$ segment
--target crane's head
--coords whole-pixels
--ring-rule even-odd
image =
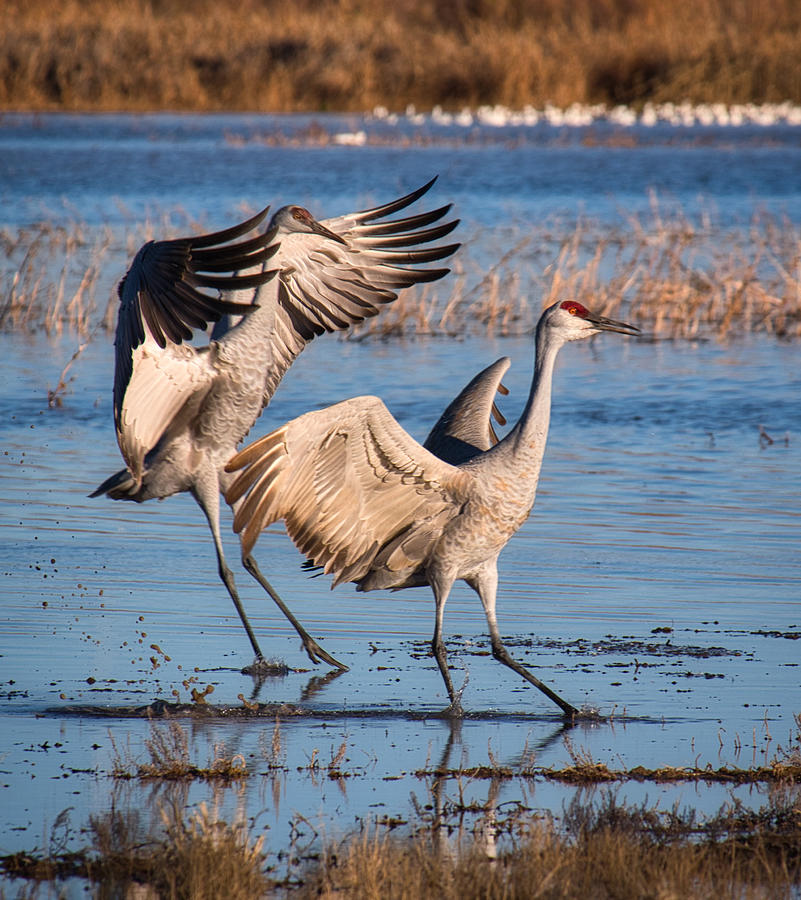
[[[547,309],[541,317],[541,324],[545,325],[552,336],[567,341],[582,339],[604,331],[616,332],[629,335],[639,334],[639,329],[631,325],[595,314],[578,301],[566,300],[557,303]]]
[[[293,233],[311,233],[320,235],[342,244],[347,244],[344,239],[317,221],[307,209],[296,205],[289,205],[281,208],[273,216],[269,226],[278,228],[278,237]]]

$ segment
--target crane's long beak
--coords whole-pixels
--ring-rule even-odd
[[[625,323],[591,313],[585,318],[596,328],[603,331],[608,331],[631,335],[636,335],[640,333],[640,328]]]
[[[342,244],[347,246],[345,239],[327,228],[315,219],[313,219],[309,224],[310,229],[314,232]]]

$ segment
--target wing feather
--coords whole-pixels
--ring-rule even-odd
[[[169,345],[163,349],[150,340],[134,350],[133,374],[129,382],[118,417],[117,438],[122,455],[137,485],[141,482],[145,455],[152,449],[183,406],[193,399],[206,394],[211,385],[212,375],[204,357],[191,347],[184,345]]]
[[[403,430],[378,397],[359,397],[301,416],[243,449],[229,461],[225,470],[239,473],[225,496],[235,509],[234,530],[241,535],[243,553],[250,553],[261,530],[283,518],[291,538],[308,560],[335,576],[335,582],[363,580],[380,556],[386,566],[412,570],[424,561],[438,533],[461,508],[471,476],[435,457]],[[382,547],[394,547],[382,556]]]
[[[500,381],[510,365],[509,357],[502,357],[476,375],[449,405],[429,434],[424,444],[427,449],[442,459],[454,465],[459,465],[479,453],[488,450],[499,441],[492,423],[493,416],[501,426],[507,423],[495,404],[496,393],[509,393]]]
[[[189,339],[195,329],[204,328],[227,312],[241,314],[251,311],[254,307],[250,301],[244,303],[203,293],[203,289],[231,291],[255,288],[273,278],[276,270],[265,270],[265,264],[278,250],[272,231],[233,244],[261,223],[268,212],[264,210],[234,227],[209,234],[163,241],[149,241],[138,251],[118,288],[120,304],[115,342],[114,412],[118,434],[121,430],[120,418],[125,396],[134,369],[134,352],[150,336],[160,348]],[[243,275],[232,274],[238,271],[253,270]],[[228,275],[208,274],[228,271]]]
[[[322,235],[296,232],[284,235],[274,261],[280,268],[280,282],[274,295],[278,306],[274,332],[271,338],[270,368],[267,374],[267,394],[271,396],[290,364],[308,341],[325,332],[342,330],[378,314],[383,306],[394,301],[399,290],[416,284],[437,281],[450,271],[446,268],[425,268],[425,264],[450,257],[460,245],[425,246],[449,234],[458,224],[458,219],[436,225],[451,209],[450,205],[401,219],[385,220],[392,214],[408,207],[428,191],[436,179],[399,199],[377,207],[322,221],[322,225],[342,238],[345,243],[341,244]]]

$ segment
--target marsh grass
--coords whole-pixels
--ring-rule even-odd
[[[759,212],[741,227],[722,227],[707,210],[694,217],[654,196],[648,214],[631,217],[616,229],[583,219],[571,224],[547,222],[523,233],[510,229],[501,235],[460,235],[465,245],[451,263],[452,273],[439,282],[407,290],[378,316],[347,333],[347,339],[479,335],[504,336],[531,332],[541,309],[560,299],[577,299],[598,312],[631,322],[653,339],[724,339],[762,332],[786,339],[801,337],[801,228],[785,219]],[[80,342],[77,357],[68,361],[51,398],[51,406],[66,389],[66,373],[94,335],[112,333],[117,321],[116,285],[140,244],[156,235],[166,238],[196,232],[205,227],[181,212],[148,219],[121,240],[105,228],[93,230],[78,222],[67,228],[43,224],[0,235],[4,258],[0,265],[0,330],[40,332],[53,336],[75,334]]]
[[[483,104],[568,106],[572,103],[641,104],[648,100],[734,103],[801,101],[801,9],[795,0],[776,0],[768,5],[720,0],[537,0],[448,0],[434,4],[421,0],[378,0],[368,3],[345,0],[299,0],[291,4],[268,0],[62,0],[58,5],[41,0],[6,0],[0,43],[0,108],[39,110],[244,110],[283,111],[316,110],[365,111],[378,104],[400,111],[408,106],[454,108]]]
[[[300,889],[292,895],[302,900],[313,897],[323,898],[346,897],[350,900],[388,900],[412,898],[445,900],[539,898],[554,900],[582,898],[625,900],[734,897],[745,899],[793,897],[800,885],[798,851],[791,841],[775,840],[767,828],[754,829],[746,841],[739,836],[717,841],[682,839],[661,843],[639,829],[639,814],[629,820],[619,814],[613,824],[589,814],[575,833],[566,835],[552,821],[521,823],[513,849],[489,855],[481,839],[468,842],[459,854],[441,852],[429,834],[420,833],[407,841],[374,831],[328,852],[320,866],[307,873]]]
[[[757,763],[756,750],[758,743],[756,729],[753,735],[754,759],[751,766],[726,765],[715,768],[708,765],[646,767],[640,764],[626,768],[615,768],[600,760],[596,760],[586,748],[576,746],[568,734],[563,737],[563,745],[571,763],[561,767],[535,765],[535,756],[528,747],[524,748],[516,767],[497,765],[490,748],[488,752],[489,765],[449,768],[442,766],[418,770],[415,774],[418,778],[497,780],[517,778],[554,781],[578,785],[595,785],[613,782],[635,781],[661,783],[698,782],[728,784],[752,784],[763,783],[774,786],[789,786],[801,784],[801,713],[794,716],[794,731],[789,736],[785,744],[778,744],[772,753],[773,741],[767,720],[764,724],[764,736],[761,765]],[[738,757],[742,750],[742,742],[737,738],[734,744],[734,752]]]
[[[30,883],[33,898],[38,884],[57,886],[69,878],[85,879],[98,896],[161,898],[317,898],[486,900],[540,897],[555,900],[580,897],[623,900],[647,898],[791,898],[801,891],[801,810],[797,772],[772,785],[762,808],[750,809],[735,798],[710,817],[699,817],[694,809],[619,802],[614,792],[604,788],[599,796],[579,791],[559,815],[536,813],[521,801],[497,804],[498,789],[491,787],[486,802],[468,802],[461,787],[451,799],[442,790],[454,771],[425,771],[429,802],[416,802],[412,821],[393,815],[316,849],[292,844],[285,855],[286,874],[279,879],[265,849],[264,836],[256,836],[240,812],[233,824],[221,820],[203,804],[187,815],[185,794],[180,792],[159,806],[161,816],[145,829],[138,813],[117,810],[93,818],[80,832],[86,845],[73,848],[78,835],[71,827],[67,810],[54,823],[45,851],[0,856],[1,873]],[[151,758],[145,774],[171,783],[175,769],[188,770],[189,738],[182,725],[154,725],[145,744]],[[796,733],[776,749],[771,765],[797,768],[801,758],[801,716],[795,716]],[[270,738],[265,734],[262,752],[274,779],[287,762],[277,718]],[[490,777],[494,787],[509,774],[489,750],[486,772],[461,769],[454,773],[461,780]],[[347,755],[345,742],[324,766],[314,752],[302,769],[313,780],[323,767],[336,775]],[[596,770],[596,781],[606,780],[596,761],[567,741],[573,767]],[[524,747],[518,774],[529,776],[537,772],[532,753]],[[131,770],[116,749],[115,770]]]
[[[98,897],[137,897],[143,900],[215,900],[224,897],[233,900],[249,900],[266,895],[269,883],[264,870],[264,836],[254,837],[247,826],[219,821],[202,802],[196,811],[188,815],[176,806],[166,804],[161,811],[161,830],[143,829],[136,813],[121,814],[115,810],[101,817],[92,817],[85,831],[90,837],[89,847],[76,851],[68,851],[61,847],[52,847],[48,854],[18,853],[0,859],[4,874],[30,881],[32,890],[18,896],[38,897],[37,884],[57,886],[69,877],[83,879],[96,888]]]
[[[580,220],[571,232],[559,235],[548,226],[518,239],[481,273],[469,242],[464,257],[455,261],[453,275],[422,290],[406,292],[375,320],[371,320],[356,334],[386,337],[402,335],[475,333],[502,336],[530,333],[542,309],[563,298],[577,299],[599,313],[635,323],[648,336],[657,339],[725,339],[755,333],[767,333],[784,339],[801,336],[801,230],[790,222],[758,213],[745,229],[724,229],[716,225],[704,214],[695,221],[678,209],[664,209],[654,196],[648,216],[631,216],[624,229],[614,230]]]
[[[617,900],[736,897],[748,900],[797,897],[801,882],[801,810],[797,792],[775,790],[759,810],[746,809],[735,800],[708,818],[699,818],[693,809],[662,809],[645,801],[638,805],[620,803],[611,791],[590,802],[579,793],[559,816],[535,814],[521,806],[439,804],[437,811],[420,814],[402,834],[393,823],[365,826],[337,841],[327,841],[320,852],[289,850],[287,874],[279,879],[265,852],[264,839],[242,822],[231,824],[216,818],[203,803],[189,816],[180,802],[161,806],[160,827],[143,828],[138,812],[113,811],[90,819],[89,826],[80,832],[89,839],[81,849],[70,849],[69,812],[58,817],[47,851],[0,856],[0,872],[32,885],[25,897],[37,897],[36,885],[58,886],[71,877],[86,880],[96,895],[189,900],[224,897],[236,900],[261,897],[308,898],[478,900],[527,898]],[[475,819],[466,820],[466,812],[478,813]]]
[[[99,330],[109,332],[116,326],[118,300],[116,286],[139,247],[147,240],[198,233],[204,226],[180,210],[170,213],[149,215],[140,223],[133,220],[124,226],[124,234],[119,234],[107,226],[93,227],[77,219],[71,219],[59,224],[46,220],[14,229],[7,227],[0,229],[0,331],[41,332],[56,338],[67,332],[86,340]]]
[[[191,757],[189,736],[185,728],[178,721],[170,720],[165,724],[151,723],[151,735],[143,742],[150,761],[140,763],[133,755],[129,747],[120,748],[111,734],[110,738],[114,754],[112,765],[112,774],[116,779],[191,780],[230,780],[247,778],[248,772],[244,758],[239,754],[228,754],[223,744],[213,744],[211,757],[204,767],[193,762]]]

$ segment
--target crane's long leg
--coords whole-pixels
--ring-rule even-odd
[[[495,563],[486,566],[477,578],[468,582],[480,596],[489,627],[493,657],[520,675],[530,683],[536,687],[561,708],[566,717],[573,718],[579,715],[579,711],[557,694],[511,656],[500,638],[495,611],[498,577]]]
[[[215,485],[212,490],[204,483],[193,486],[192,493],[206,516],[213,538],[218,564],[218,572],[232,600],[252,646],[256,657],[254,663],[247,669],[256,675],[260,666],[265,664],[264,658],[241,602],[235,584],[233,574],[225,561],[220,534],[219,519],[219,488]]]
[[[270,596],[296,630],[302,641],[304,648],[312,662],[317,663],[321,660],[342,671],[348,671],[349,667],[338,661],[324,650],[319,645],[306,631],[272,587],[260,570],[252,554],[242,558],[243,566],[259,583]]]
[[[293,626],[301,639],[305,650],[313,663],[317,663],[321,660],[342,671],[348,671],[348,666],[342,664],[320,647],[318,643],[310,636],[267,580],[261,571],[252,555],[242,556],[242,563],[245,569],[254,577],[273,600],[287,619]],[[218,485],[217,503],[220,490],[224,494],[234,479],[234,475],[222,471],[217,473]],[[235,515],[241,500],[231,506]]]
[[[454,716],[463,716],[463,711],[461,704],[461,691],[455,692],[448,667],[446,648],[442,636],[445,603],[453,583],[453,579],[435,575],[431,580],[431,584],[435,598],[435,626],[431,646],[446,687],[450,701],[449,713]]]

